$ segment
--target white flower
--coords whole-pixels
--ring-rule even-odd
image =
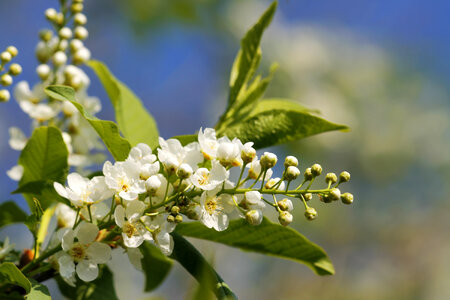
[[[128,157],[126,161],[132,161],[138,164],[140,169],[139,173],[141,180],[147,180],[149,177],[158,173],[160,168],[160,164],[156,161],[157,159],[156,155],[152,154],[151,148],[145,144],[141,143],[131,149]]]
[[[139,164],[131,160],[123,162],[116,162],[113,166],[110,161],[105,162],[103,168],[103,172],[105,176],[105,181],[109,188],[116,192],[119,196],[125,200],[129,201],[134,200],[141,194],[146,192],[145,185],[145,181],[140,179],[140,171]]]
[[[254,160],[245,167],[248,167],[249,168],[248,175],[250,178],[255,180],[259,177],[259,181],[263,179],[263,174],[261,174],[261,176],[259,176],[261,172],[262,172],[262,169],[260,164],[260,160],[256,159]],[[272,169],[268,169],[266,173],[266,179],[271,177],[273,173]]]
[[[200,220],[205,226],[209,228],[213,228],[218,231],[224,231],[228,226],[229,222],[229,218],[228,214],[232,212],[235,208],[233,201],[232,196],[227,194],[222,194],[217,197],[217,190],[213,191],[206,191],[201,195],[200,200],[201,215]]]
[[[214,160],[212,163],[212,167],[210,171],[206,168],[201,168],[196,171],[190,178],[191,182],[194,186],[203,190],[212,190],[221,184],[227,179],[229,175],[229,171],[226,170],[219,162]]]
[[[216,158],[217,152],[219,145],[216,138],[216,133],[214,129],[210,128],[205,128],[204,132],[201,127],[198,134],[198,140],[200,147],[202,153],[205,159],[210,160]]]
[[[15,97],[19,104],[22,110],[26,113],[32,118],[40,122],[47,121],[57,115],[59,111],[59,103],[51,104],[39,103],[46,97],[43,89],[43,85],[39,84],[34,86],[33,91],[31,91],[27,82],[25,81],[20,81],[16,86],[14,92]]]
[[[155,217],[149,217],[144,220],[145,223],[150,230],[151,236],[150,242],[154,244],[160,249],[162,253],[169,256],[172,252],[174,244],[172,236],[170,234],[175,228],[176,224],[167,222],[167,215],[160,214]]]
[[[229,140],[229,138],[225,136],[226,137],[221,137],[218,141],[219,145],[217,149],[217,159],[225,166],[238,166],[242,165],[241,152],[240,148],[242,144],[238,139]]]
[[[6,172],[8,176],[9,177],[13,180],[16,181],[20,181],[23,175],[24,171],[24,170],[23,166],[19,165],[16,165]]]
[[[57,227],[60,228],[64,228],[68,227],[70,228],[74,226],[75,221],[76,217],[76,213],[73,209],[66,205],[62,203],[58,203],[55,210],[55,214],[57,221]]]
[[[203,161],[203,157],[200,151],[200,145],[196,142],[191,143],[183,147],[179,141],[175,139],[164,140],[164,139],[160,137],[159,142],[161,148],[158,149],[158,157],[159,159],[167,169],[169,173],[174,173],[179,166],[184,163],[189,164],[193,170],[198,170],[198,164]]]
[[[23,150],[28,140],[27,138],[21,129],[17,127],[10,127],[9,130],[10,137],[9,142],[10,147],[15,150],[19,150],[19,151]]]
[[[125,246],[132,248],[136,248],[140,246],[145,240],[152,240],[151,234],[145,227],[141,221],[141,218],[146,206],[145,204],[138,200],[134,200],[129,203],[125,209],[123,206],[119,205],[116,208],[114,214],[116,224],[122,229],[122,235]]]
[[[106,244],[95,241],[99,231],[98,227],[91,223],[82,222],[78,227],[76,231],[69,229],[63,235],[61,244],[64,254],[60,256],[58,260],[59,266],[59,271],[62,277],[67,278],[71,278],[75,271],[80,279],[87,282],[96,279],[98,275],[98,264],[104,264],[111,258],[111,248]]]
[[[68,183],[68,187],[65,187],[58,182],[54,182],[54,187],[58,194],[63,197],[71,201],[72,204],[77,207],[82,207],[87,204],[91,204],[102,201],[112,196],[113,193],[111,191],[105,184],[105,177],[101,176],[96,176],[90,180],[81,176],[77,173],[70,173],[67,178]]]

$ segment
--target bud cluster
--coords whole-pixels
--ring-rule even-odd
[[[19,64],[15,63],[11,63],[8,68],[7,66],[12,60],[12,59],[18,55],[18,51],[16,47],[12,46],[8,46],[6,50],[0,53],[0,85],[4,87],[8,87],[13,84],[13,77],[21,74],[23,68]],[[0,92],[0,102],[5,102],[9,101],[10,97],[10,91],[1,87]]]

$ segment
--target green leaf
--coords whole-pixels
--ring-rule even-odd
[[[185,146],[190,143],[198,141],[197,140],[198,136],[197,134],[193,134],[191,135],[187,135],[175,136],[171,138],[179,140],[182,145]]]
[[[145,286],[145,291],[148,292],[153,290],[159,286],[164,280],[169,273],[172,267],[173,261],[163,254],[157,247],[150,243],[146,242],[139,247],[140,250],[143,255],[142,263],[142,267],[145,274],[146,281]]]
[[[237,99],[239,94],[249,80],[250,80],[259,64],[261,56],[260,44],[263,32],[270,24],[277,7],[277,3],[275,0],[271,5],[264,13],[253,27],[245,35],[241,42],[241,50],[240,50],[233,66],[230,78],[230,82],[229,107],[231,107]]]
[[[30,292],[31,288],[31,284],[30,282],[21,271],[17,268],[15,264],[8,262],[0,264],[0,284],[12,284],[24,288],[27,294]]]
[[[61,292],[64,296],[70,299],[77,300],[118,300],[118,298],[115,291],[113,279],[113,275],[109,269],[106,266],[100,267],[100,271],[99,276],[94,281],[88,282],[84,282],[77,278],[76,286],[74,287],[68,285],[60,276],[56,277],[56,281]]]
[[[311,114],[305,111],[304,107],[297,105],[293,102],[281,100],[260,101],[253,110],[246,116],[242,119],[218,131],[218,135],[225,135],[231,138],[238,137],[243,143],[251,141],[255,143],[254,147],[258,149],[288,142],[300,139],[317,134],[329,131],[340,130],[348,130],[347,126],[333,123]]]
[[[107,148],[113,156],[115,160],[122,161],[127,158],[131,147],[128,141],[120,136],[117,125],[112,121],[107,121],[98,119],[87,114],[82,106],[76,100],[74,91],[71,87],[63,86],[48,86],[45,90],[48,96],[54,99],[62,101],[69,100],[79,110],[81,114],[91,125],[98,134],[105,144]]]
[[[174,231],[172,234],[174,241],[174,248],[170,257],[176,260],[193,276],[201,283],[204,283],[203,277],[208,277],[209,288],[214,292],[218,299],[237,299],[237,298],[228,286],[223,280],[208,263],[206,260],[196,248],[185,239]]]
[[[182,223],[177,226],[176,232],[183,235],[212,241],[239,248],[245,250],[293,260],[308,265],[317,275],[329,275],[334,274],[334,269],[332,264],[324,250],[293,229],[272,223],[265,217],[259,226],[251,226],[244,220],[239,220],[231,221],[227,230],[220,232],[207,228],[199,222]]]
[[[30,292],[25,298],[25,299],[30,300],[51,300],[51,297],[48,288],[44,285],[32,279],[29,281],[31,281],[32,287]]]
[[[157,147],[159,143],[158,140],[159,134],[155,120],[145,108],[140,100],[125,84],[118,80],[102,62],[96,61],[91,61],[87,63],[94,71],[102,83],[114,107],[116,118],[119,128],[122,133],[130,142],[132,146],[134,146],[139,143],[146,143],[153,149]]]
[[[47,181],[64,183],[69,169],[68,162],[68,151],[61,134],[60,130],[54,127],[48,127],[44,126],[35,129],[31,137],[22,152],[19,159],[19,164],[23,166],[24,170],[23,176],[19,184],[19,188],[24,186],[31,182],[42,181]],[[41,190],[39,195],[30,190],[30,196],[25,197],[31,209],[35,206],[31,201],[34,193],[39,200],[44,210],[52,204],[58,196],[52,187],[51,189]]]
[[[8,201],[1,204],[0,205],[0,228],[13,223],[21,223],[26,221],[27,217],[27,216],[15,203],[11,201]]]

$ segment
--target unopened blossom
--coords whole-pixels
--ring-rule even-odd
[[[146,192],[145,185],[145,181],[140,179],[140,168],[139,164],[133,161],[117,162],[113,165],[108,160],[103,167],[103,172],[105,176],[105,181],[108,187],[116,193],[125,200],[129,201],[134,200],[142,193]]]
[[[262,195],[257,191],[247,191],[249,192],[245,192],[244,196],[241,198],[240,205],[244,208],[250,210],[261,210],[265,208],[265,204],[263,200],[262,199]]]
[[[219,146],[219,144],[216,137],[216,133],[214,129],[210,128],[205,128],[205,130],[204,131],[201,127],[198,134],[198,140],[202,154],[206,160],[211,160],[215,158],[217,154],[217,150]]]
[[[82,222],[74,232],[72,229],[67,229],[62,237],[61,245],[64,252],[58,259],[59,267],[59,271],[62,277],[71,278],[75,272],[81,280],[88,282],[97,278],[98,274],[98,264],[105,264],[111,258],[111,248],[106,244],[95,241],[99,231],[98,227],[91,223]]]
[[[269,179],[269,176],[266,176],[267,183],[266,181],[265,186],[265,188],[268,189],[285,190],[285,185],[284,181],[281,181],[280,183],[281,178],[278,177],[267,180],[268,177]]]
[[[146,189],[149,193],[151,197],[152,203],[153,204],[158,204],[162,202],[164,200],[165,196],[170,196],[173,192],[174,189],[172,184],[168,182],[165,176],[161,174],[156,174],[147,179],[146,184],[145,182],[146,188]],[[150,203],[149,200],[145,200],[149,203]]]
[[[212,163],[211,171],[206,168],[199,168],[190,178],[191,183],[196,187],[203,190],[212,190],[221,184],[227,179],[229,175],[229,171],[226,170],[218,161],[214,160]]]
[[[68,183],[68,187],[65,187],[58,182],[54,182],[54,187],[58,194],[63,197],[69,200],[73,205],[77,207],[81,207],[102,201],[112,196],[113,193],[111,191],[107,186],[105,182],[105,177],[101,176],[97,176],[91,179],[85,178],[77,173],[70,173],[67,178]]]
[[[141,219],[143,213],[146,207],[144,203],[138,200],[134,200],[129,203],[126,208],[120,205],[116,207],[114,214],[116,224],[122,229],[122,236],[125,246],[132,248],[136,248],[140,246],[145,240],[152,240],[151,234],[145,227]]]

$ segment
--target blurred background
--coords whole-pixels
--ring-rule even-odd
[[[296,154],[302,170],[318,161],[326,172],[350,171],[353,180],[342,188],[355,194],[355,203],[349,207],[335,203],[327,205],[318,201],[311,203],[319,211],[319,218],[313,222],[305,221],[301,205],[295,210],[293,227],[324,248],[335,264],[336,276],[318,278],[305,266],[275,258],[269,258],[210,243],[194,241],[226,281],[241,299],[450,299],[450,196],[450,102],[449,98],[450,50],[450,2],[442,0],[316,1],[279,1],[279,9],[271,26],[263,37],[263,73],[274,60],[281,65],[266,95],[289,98],[320,111],[327,120],[350,125],[350,133],[331,132],[273,149],[280,156]],[[85,2],[90,36],[86,43],[95,58],[101,60],[142,99],[157,121],[162,137],[193,133],[201,127],[212,127],[225,106],[230,67],[239,48],[239,40],[271,2],[264,1],[174,0],[98,0]],[[17,61],[25,68],[19,80],[27,80],[32,84],[38,81],[34,49],[38,40],[37,29],[47,27],[44,15],[45,8],[58,6],[57,0],[36,1],[0,1],[0,49],[13,43],[20,51]],[[194,279],[177,265],[165,283],[151,294],[143,294],[143,276],[134,270],[123,255],[115,252],[111,267],[115,272],[116,290],[121,299],[188,299],[195,286]],[[24,208],[26,203],[19,197],[9,195],[17,186],[4,172],[17,163],[18,153],[8,147],[8,127],[17,126],[29,131],[29,121],[14,100],[0,106],[0,200],[16,199]],[[0,239],[8,235],[18,248],[31,246],[31,238],[24,226],[16,225],[1,230]],[[99,118],[113,119],[113,111],[99,82],[93,76],[89,94],[101,97],[104,106]],[[54,299],[60,299],[55,283],[50,283]]]

